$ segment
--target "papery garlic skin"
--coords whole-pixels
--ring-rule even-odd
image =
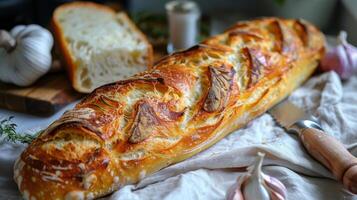
[[[271,176],[270,176],[263,174],[262,174],[264,179],[264,183],[266,184],[269,191],[271,200],[285,200],[287,195],[286,192],[287,190],[285,186],[277,179]]]
[[[347,33],[343,31],[341,31],[337,39],[338,40],[338,44],[334,47],[330,47],[324,57],[321,61],[321,69],[324,71],[328,71],[333,70],[339,74],[339,75],[342,79],[346,79],[353,75],[353,73],[357,73],[357,48],[347,43]]]
[[[239,181],[239,178],[245,178],[245,176],[241,177],[239,177],[237,182],[231,187],[229,189],[227,193],[226,199],[229,200],[244,200],[242,190],[241,192],[241,187],[242,181]]]
[[[229,200],[285,200],[287,195],[286,194],[286,189],[284,185],[277,179],[273,177],[264,174],[261,169],[263,161],[264,154],[259,152],[257,158],[253,164],[248,168],[248,172],[244,175],[239,177],[237,181],[228,191],[226,199]]]
[[[51,51],[53,44],[53,38],[51,34],[48,30],[37,25],[27,25],[29,26],[20,25],[15,27],[10,31],[10,36],[17,42],[11,50],[0,47],[0,80],[7,83],[12,83],[19,86],[27,86],[33,83],[40,77],[49,71],[52,61]]]

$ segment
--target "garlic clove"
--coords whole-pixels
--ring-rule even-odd
[[[334,47],[328,49],[327,53],[321,61],[321,69],[324,71],[328,71],[333,70],[337,72],[340,76],[342,79],[346,79],[350,77],[353,73],[357,72],[357,48],[347,43],[347,33],[343,31],[341,31],[337,39],[338,40],[338,44]]]
[[[248,172],[244,175],[239,177],[237,181],[228,191],[226,200],[285,200],[287,196],[286,189],[284,185],[277,179],[273,177],[264,174],[261,169],[263,160],[265,154],[258,152],[258,155],[255,161],[252,165],[248,167]]]
[[[337,46],[339,47],[335,47],[333,51],[327,53],[323,60],[322,61],[322,69],[325,71],[330,71],[332,70],[339,74],[341,78],[345,79],[348,78],[348,74],[350,74],[352,69],[349,65],[347,61],[347,56],[345,50],[343,46]]]
[[[276,192],[272,191],[271,193],[270,191],[270,196],[271,200],[285,200],[285,197],[284,197],[280,194]]]
[[[347,58],[348,63],[351,67],[354,72],[356,72],[357,70],[357,48],[347,42],[347,33],[343,31],[342,30],[339,36],[340,43],[344,45],[343,46],[345,50]]]
[[[270,176],[263,174],[264,182],[265,180],[265,185],[266,185],[269,192],[272,200],[282,200],[286,199],[287,195],[286,191],[287,191],[286,187],[277,179],[271,176]]]
[[[264,186],[264,180],[263,178],[261,169],[263,160],[265,154],[258,152],[258,155],[254,163],[248,168],[248,172],[250,175],[249,179],[245,180],[243,184],[243,191],[244,199],[247,200],[261,199],[262,200],[269,200],[270,198],[269,192],[267,190]]]
[[[239,181],[239,180],[230,188],[229,188],[226,199],[229,200],[244,200],[242,190],[241,192],[241,187],[242,181]],[[239,178],[243,179],[246,177],[242,176]]]
[[[266,188],[263,185],[263,181],[261,181],[255,178],[251,178],[253,179],[249,179],[243,186],[243,192],[244,200],[258,200],[256,199],[263,200],[270,200],[270,195]]]

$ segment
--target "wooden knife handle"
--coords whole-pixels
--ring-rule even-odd
[[[357,158],[352,155],[338,140],[331,136],[318,129],[314,128],[305,128],[299,131],[299,136],[303,144],[309,153],[316,159],[325,165],[335,176],[338,180],[342,181],[344,186],[352,193],[357,194]]]

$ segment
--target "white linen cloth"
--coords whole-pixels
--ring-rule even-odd
[[[210,148],[184,161],[168,167],[144,179],[136,185],[128,185],[104,199],[117,200],[144,200],[149,199],[176,200],[215,200],[225,199],[226,191],[235,181],[237,177],[243,173],[242,169],[252,163],[258,151],[266,153],[263,170],[266,174],[276,177],[287,187],[289,200],[312,200],[319,199],[328,200],[357,199],[357,197],[344,190],[342,185],[335,180],[329,171],[311,157],[305,150],[295,135],[287,133],[277,125],[269,114],[263,114],[243,128],[232,133]],[[289,98],[297,105],[319,118],[322,126],[328,134],[332,135],[344,143],[351,153],[357,156],[357,77],[355,76],[343,83],[333,71],[311,78],[306,84],[295,91]],[[23,146],[2,143],[0,147],[0,199],[17,199],[19,194],[12,178],[12,168],[14,160],[19,154]],[[43,127],[63,113],[63,109],[60,113],[46,121],[40,120],[38,125]],[[20,130],[37,127],[25,127],[20,124]]]

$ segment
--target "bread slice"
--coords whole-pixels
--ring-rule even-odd
[[[62,55],[74,88],[79,92],[88,93],[102,85],[120,80],[137,73],[146,70],[148,66],[152,66],[153,56],[153,52],[152,47],[145,37],[124,12],[117,13],[109,7],[103,5],[87,2],[75,2],[62,5],[56,9],[53,15],[52,23],[55,37]]]

